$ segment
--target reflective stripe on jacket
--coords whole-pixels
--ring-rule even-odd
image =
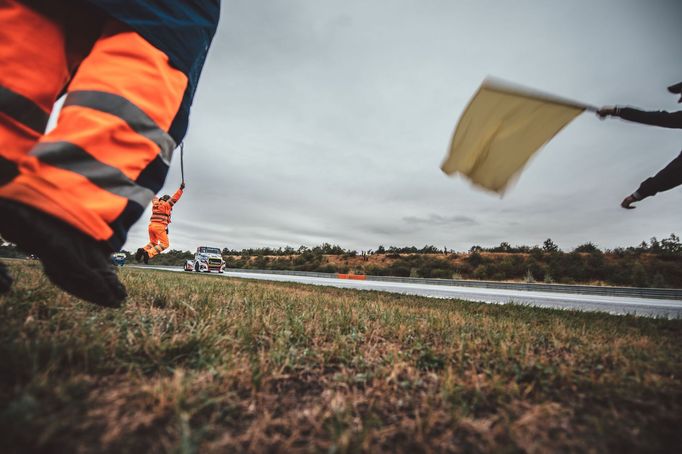
[[[182,195],[183,191],[180,189],[167,201],[160,198],[154,198],[152,208],[152,214],[150,222],[154,223],[158,223],[166,225],[171,223],[171,214],[173,206],[175,205]]]

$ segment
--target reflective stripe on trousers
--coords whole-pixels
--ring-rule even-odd
[[[168,133],[182,100],[187,84],[187,77],[169,64],[167,56],[122,24],[103,18],[90,46],[79,45],[86,57],[73,62],[74,51],[65,45],[81,35],[52,16],[42,15],[14,0],[3,0],[8,5],[0,9],[0,197],[12,199],[35,207],[69,223],[98,240],[105,241],[114,249],[122,246],[129,228],[140,216],[164,181],[175,143]],[[43,132],[54,101],[68,82],[68,92],[56,128],[43,136]],[[63,9],[77,9],[76,3],[59,7]]]
[[[150,222],[148,229],[150,241],[144,248],[147,252],[150,258],[153,257],[169,247],[169,242],[167,232],[167,226],[156,222]]]

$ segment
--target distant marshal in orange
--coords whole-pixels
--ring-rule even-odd
[[[150,241],[144,248],[139,248],[134,256],[138,262],[143,261],[148,264],[149,259],[160,253],[169,247],[168,232],[168,226],[171,222],[171,213],[174,206],[182,196],[186,184],[182,183],[179,188],[172,197],[168,194],[161,197],[153,197],[152,214],[148,229]]]

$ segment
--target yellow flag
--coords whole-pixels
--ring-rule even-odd
[[[495,80],[486,79],[463,113],[455,130],[448,155],[441,166],[442,170],[449,175],[460,173],[479,186],[502,194],[513,179],[520,172],[532,155],[584,110],[596,108]]]

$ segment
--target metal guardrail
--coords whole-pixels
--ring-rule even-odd
[[[557,284],[485,281],[461,280],[381,276],[366,275],[366,281],[380,281],[451,286],[498,289],[526,291],[581,294],[608,296],[618,296],[678,300],[682,300],[682,289],[643,288]],[[337,278],[338,273],[324,273],[299,271],[275,270],[235,269],[231,268],[226,271],[260,274],[273,274],[303,276],[325,278]]]

